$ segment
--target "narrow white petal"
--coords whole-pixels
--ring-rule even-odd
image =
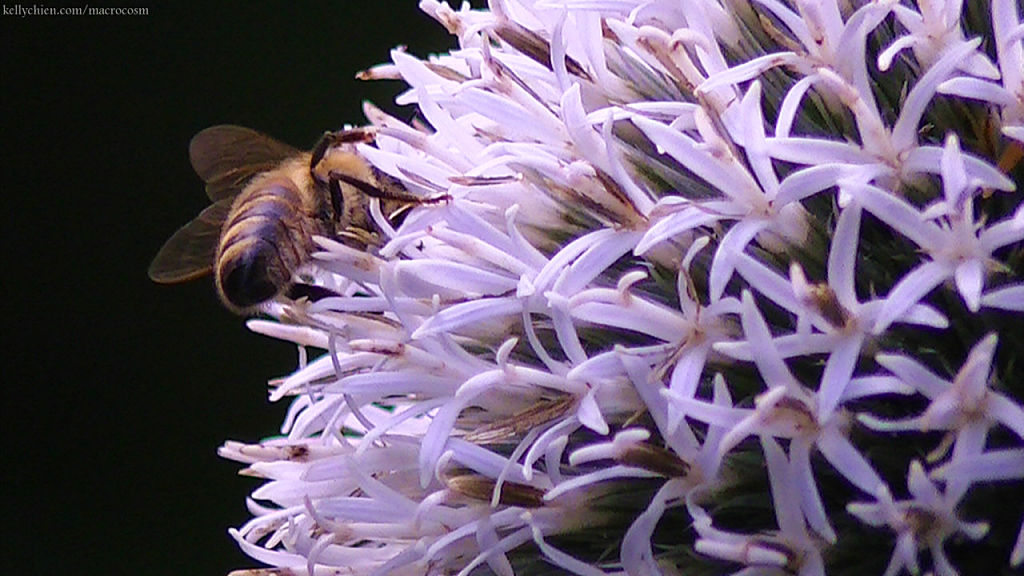
[[[902,150],[911,148],[917,142],[917,133],[921,118],[928,105],[932,100],[939,84],[948,78],[965,57],[972,53],[980,45],[980,39],[974,39],[949,50],[922,75],[908,94],[901,109],[899,117],[892,131],[892,140],[897,148]]]
[[[413,339],[425,338],[443,332],[448,332],[494,318],[515,315],[522,310],[523,303],[519,300],[508,298],[487,298],[455,305],[445,309],[419,326],[412,335]]]
[[[935,398],[947,390],[949,386],[949,382],[941,378],[910,358],[905,356],[885,354],[876,355],[876,361],[885,368],[897,376],[905,383],[929,398]]]
[[[960,96],[965,98],[984,101],[1000,106],[1009,106],[1015,104],[1015,99],[1012,93],[999,84],[977,78],[963,77],[955,77],[941,83],[938,87],[938,92],[943,94]]]
[[[736,223],[723,237],[715,254],[709,275],[710,297],[712,302],[718,301],[722,296],[734,272],[737,260],[741,258],[744,250],[757,234],[767,228],[769,223],[764,220],[747,220]]]
[[[905,275],[893,288],[888,295],[872,330],[874,334],[880,334],[908,310],[915,305],[936,287],[950,277],[952,271],[948,269],[943,265],[933,262],[926,262]]]
[[[1013,311],[1024,312],[1024,284],[1018,284],[990,291],[984,294],[981,299],[981,304],[987,307],[998,308]]]
[[[975,260],[969,260],[960,265],[955,269],[954,276],[956,285],[959,292],[971,312],[977,312],[980,308],[980,302],[982,286],[984,278],[984,271],[982,262]]]
[[[817,446],[829,463],[852,484],[868,494],[876,494],[885,484],[866,458],[856,449],[846,436],[833,428],[829,428],[819,436]]]
[[[845,395],[847,386],[853,374],[864,340],[864,335],[859,333],[843,339],[828,358],[821,380],[821,384],[818,393],[818,422],[825,422],[832,416],[833,412]]]
[[[761,378],[769,389],[780,387],[793,388],[800,387],[795,380],[774,346],[769,329],[755,304],[749,291],[743,291],[743,303],[744,307],[741,319],[745,337],[751,345],[753,359],[758,368]]]

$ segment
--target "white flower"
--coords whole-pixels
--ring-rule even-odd
[[[702,508],[692,505],[690,510],[694,520],[694,527],[700,536],[694,547],[698,551],[711,556],[747,565],[746,569],[735,574],[755,574],[769,576],[792,574],[799,576],[822,576],[826,574],[820,543],[807,531],[804,521],[796,512],[800,505],[802,484],[799,478],[799,472],[788,463],[781,448],[774,440],[762,439],[762,445],[769,474],[773,502],[776,513],[779,530],[767,535],[743,535],[718,530],[712,524],[712,520]]]
[[[982,538],[990,528],[985,522],[966,522],[960,519],[956,511],[959,495],[940,491],[926,476],[919,462],[913,461],[908,476],[908,487],[913,499],[905,501],[894,501],[886,488],[881,488],[877,494],[877,500],[874,504],[856,503],[848,505],[848,511],[872,526],[885,526],[897,533],[897,543],[884,576],[896,576],[904,566],[914,574],[919,573],[917,548],[926,547],[931,554],[935,573],[941,576],[955,576],[959,573],[950,562],[944,551],[944,543],[951,536],[960,532],[974,541]]]
[[[879,355],[878,362],[896,375],[899,379],[931,400],[929,407],[922,415],[900,422],[887,424],[886,428],[933,430],[938,429],[959,430],[978,425],[987,427],[995,423],[1002,423],[1024,440],[1024,409],[1008,397],[988,388],[993,359],[998,339],[995,334],[989,334],[974,346],[957,375],[952,381],[941,378],[906,356],[892,355]],[[865,422],[881,423],[873,419],[864,418]]]
[[[931,474],[946,481],[946,498],[958,502],[972,485],[980,481],[992,481],[1024,478],[1024,463],[1018,450],[1003,451],[997,450],[985,451],[987,438],[991,429],[999,422],[1024,440],[1024,408],[988,387],[997,340],[996,334],[991,334],[976,344],[953,381],[943,380],[909,358],[892,355],[881,356],[877,360],[906,384],[916,389],[931,401],[929,406],[921,415],[901,421],[882,421],[865,414],[859,416],[863,423],[877,430],[948,430],[955,435],[952,453],[946,463]],[[1010,561],[1020,564],[1020,554],[1015,551]]]
[[[905,275],[892,289],[874,329],[875,334],[882,332],[894,318],[899,316],[946,279],[954,279],[958,290],[971,312],[978,311],[986,272],[994,263],[993,253],[1002,247],[1024,240],[1024,207],[1019,208],[1013,216],[1001,222],[986,227],[975,219],[973,207],[973,190],[965,190],[968,184],[964,163],[955,135],[948,139],[943,159],[943,178],[946,189],[946,199],[934,207],[931,213],[946,213],[937,221],[928,213],[922,213],[905,201],[871,185],[856,185],[856,201],[889,226],[918,245],[930,258]]]
[[[277,298],[249,328],[300,346],[300,368],[274,385],[270,398],[292,402],[281,436],[255,444],[226,443],[220,452],[265,481],[249,502],[254,519],[231,533],[245,552],[279,574],[442,575],[559,573],[646,576],[721,572],[724,560],[740,575],[791,575],[989,572],[1024,563],[1024,525],[989,511],[1019,491],[1024,479],[1023,343],[1016,335],[1024,307],[1024,203],[1021,195],[1022,33],[1018,2],[995,0],[983,15],[955,1],[904,2],[641,0],[492,0],[484,10],[423,0],[420,7],[457,37],[458,47],[423,60],[400,49],[361,77],[400,79],[409,87],[397,103],[417,107],[411,124],[366,105],[376,140],[357,148],[368,162],[423,201],[392,215],[371,198],[368,212],[379,242],[354,249],[343,237],[323,238],[295,281],[318,284],[329,296],[313,301]],[[965,554],[946,558],[945,544],[962,534]],[[877,553],[880,533],[892,536],[892,558]]]
[[[883,482],[869,463],[848,438],[849,418],[847,414],[822,410],[820,397],[800,384],[791,374],[771,339],[767,326],[758,313],[751,295],[747,291],[743,297],[743,327],[754,361],[768,388],[766,392],[757,397],[754,409],[716,409],[669,391],[664,392],[680,411],[691,418],[728,428],[719,447],[720,456],[726,454],[748,436],[790,438],[790,458],[793,476],[791,480],[800,484],[803,496],[800,506],[810,525],[826,540],[834,541],[836,536],[828,521],[810,465],[812,448],[817,448],[833,466],[851,483],[867,493],[874,493]],[[892,382],[857,381],[848,386],[844,383],[842,394],[848,400],[872,394],[904,392],[901,387]]]
[[[986,452],[979,449],[969,453],[967,450],[961,450],[948,462],[931,471],[930,475],[941,480],[945,480],[951,485],[968,486],[977,482],[987,482],[1024,479],[1024,449],[990,450]],[[1012,566],[1018,566],[1024,563],[1024,518],[1017,539],[1009,559]]]
[[[712,302],[719,300],[733,272],[734,260],[759,233],[770,232],[790,242],[798,243],[806,239],[805,216],[801,207],[778,198],[780,185],[771,163],[764,133],[760,102],[760,85],[755,82],[741,104],[739,124],[743,131],[733,135],[747,148],[746,160],[734,156],[726,145],[708,147],[706,141],[716,137],[709,125],[701,130],[702,118],[698,116],[692,120],[705,143],[695,139],[672,127],[638,116],[631,119],[659,148],[724,194],[727,198],[696,202],[684,202],[681,198],[668,196],[654,209],[668,212],[662,221],[655,218],[655,223],[637,246],[636,252],[641,254],[660,241],[700,226],[707,226],[721,220],[738,220],[721,239],[710,272],[710,297]],[[744,162],[752,162],[752,171]]]
[[[948,430],[957,432],[953,458],[954,462],[968,454],[979,454],[984,446],[986,436],[991,428],[998,423],[1006,427],[1020,438],[1024,440],[1024,408],[1006,396],[991,389],[989,383],[993,359],[998,339],[995,334],[990,334],[974,346],[955,378],[951,381],[939,377],[908,357],[896,355],[880,355],[877,359],[879,363],[898,377],[904,383],[931,400],[928,408],[918,416],[898,421],[882,421],[865,414],[860,419],[865,424],[879,430]],[[968,486],[957,482],[963,492]]]
[[[745,279],[774,302],[797,316],[797,332],[773,339],[783,358],[822,353],[828,354],[818,393],[820,418],[827,419],[838,403],[853,375],[854,369],[864,345],[872,336],[871,330],[884,311],[885,301],[876,299],[862,304],[856,294],[854,278],[861,211],[856,205],[843,210],[835,229],[827,263],[828,283],[811,286],[798,263],[792,263],[789,283],[746,254],[740,257],[737,268]],[[948,326],[946,319],[932,308],[917,304],[895,319],[908,323],[941,328]],[[752,358],[752,349],[759,344],[749,341],[718,344],[717,350],[738,359],[748,360]]]
[[[993,77],[990,73],[980,74],[969,66],[964,71],[980,78],[965,76],[949,79],[938,87],[940,92],[989,102],[997,106],[1002,122],[1001,132],[1006,136],[1020,142],[1024,142],[1024,28],[1019,3],[1014,0],[991,0],[994,47],[997,55],[998,74]],[[999,83],[986,81],[1000,79]],[[988,65],[983,70],[988,73]]]
[[[880,68],[886,71],[890,67],[894,58],[899,51],[909,47],[913,49],[917,60],[926,66],[930,65],[945,52],[966,43],[960,23],[960,18],[963,8],[963,0],[922,0],[917,3],[917,10],[896,4],[891,9],[908,33],[898,38],[879,56]],[[983,54],[975,52],[964,59],[958,67],[962,72],[986,78],[998,78],[999,73],[990,61]]]

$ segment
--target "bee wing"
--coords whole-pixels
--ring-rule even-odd
[[[200,277],[210,272],[213,265],[222,225],[226,219],[232,203],[231,197],[216,202],[202,211],[196,218],[178,230],[171,238],[167,240],[150,265],[148,272],[150,278],[157,283],[177,283]]]
[[[237,195],[248,181],[257,174],[274,169],[285,159],[298,155],[301,151],[254,130],[234,125],[218,125],[203,130],[196,134],[190,142],[189,153],[193,168],[206,184],[207,196],[214,202]]]

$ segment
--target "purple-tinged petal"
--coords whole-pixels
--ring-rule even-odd
[[[881,52],[878,57],[878,69],[884,72],[889,70],[894,59],[899,53],[905,49],[914,47],[920,42],[916,37],[909,36],[902,36],[892,43]]]
[[[948,78],[948,77],[968,55],[972,54],[980,44],[981,39],[974,39],[966,42],[949,50],[924,73],[906,96],[900,111],[900,115],[892,130],[892,140],[897,150],[904,150],[909,149],[916,145],[921,118],[933,98],[939,84]]]
[[[506,376],[499,371],[490,371],[473,377],[461,385],[453,400],[442,407],[435,416],[423,437],[419,454],[419,467],[421,487],[426,487],[434,477],[435,467],[448,443],[458,415],[472,400],[503,381]]]
[[[954,274],[955,281],[958,291],[971,312],[977,312],[980,308],[980,302],[982,286],[984,278],[984,271],[982,262],[976,259],[972,259],[965,262],[956,267]]]
[[[799,164],[813,166],[818,166],[830,163],[835,163],[851,165],[867,165],[877,163],[877,159],[861,147],[845,142],[805,137],[791,137],[784,138],[768,138],[767,143],[772,155],[776,159]]]
[[[699,91],[705,93],[711,92],[716,88],[723,86],[736,85],[761,76],[765,72],[774,68],[788,66],[808,68],[805,57],[796,54],[792,52],[775,52],[749,60],[712,75],[698,87]]]
[[[567,269],[566,273],[555,283],[553,289],[568,295],[576,294],[588,285],[608,268],[623,256],[633,250],[640,238],[640,234],[634,231],[624,230],[617,230],[611,234],[603,235],[595,240]]]
[[[777,139],[789,137],[792,129],[792,125],[799,111],[802,100],[807,91],[814,85],[815,78],[811,76],[806,76],[797,81],[787,92],[783,100],[779,110],[774,132],[774,137]]]
[[[833,350],[826,363],[818,393],[818,423],[826,422],[832,415],[845,393],[845,389],[851,378],[859,356],[865,337],[862,333],[857,333],[842,340],[838,346]]]
[[[981,482],[995,482],[1024,479],[1024,448],[1010,448],[990,450],[966,456],[960,459],[946,463],[931,471],[930,475],[936,479],[948,480],[954,477],[959,477],[970,483]]]
[[[610,237],[619,236],[619,231],[606,228],[602,228],[575,239],[560,249],[555,255],[551,257],[541,270],[536,273],[533,283],[537,290],[547,291],[572,263],[579,257],[594,246],[603,243]]]
[[[980,158],[967,154],[962,154],[964,166],[969,179],[974,186],[1004,191],[1011,191],[1015,189],[1014,181],[1009,178],[995,166]],[[936,146],[922,145],[905,152],[901,164],[901,170],[906,175],[925,173],[936,174],[941,172],[937,169],[940,165],[944,149]]]
[[[791,535],[804,533],[804,521],[800,503],[800,483],[795,479],[789,462],[783,450],[773,438],[762,436],[761,443],[767,468],[776,518],[780,529],[783,533]]]
[[[940,165],[943,182],[943,186],[947,204],[952,208],[958,209],[962,206],[963,194],[968,189],[969,183],[967,176],[959,141],[955,134],[950,134],[946,140]]]
[[[949,327],[949,322],[947,318],[934,308],[924,304],[916,304],[909,309],[900,319],[901,323],[912,324],[942,329]]]
[[[650,120],[641,116],[634,116],[631,121],[661,150],[678,161],[686,168],[705,181],[714,188],[733,197],[745,196],[758,187],[747,173],[737,171],[735,165],[721,161],[702,144],[687,135],[661,123]]]
[[[757,307],[750,292],[745,290],[742,295],[743,309],[741,320],[745,337],[751,345],[753,359],[758,368],[762,380],[768,389],[783,387],[792,390],[800,389],[800,385],[796,382],[785,363],[779,355],[772,341],[769,329]]]
[[[482,295],[498,295],[514,289],[518,279],[486,270],[480,267],[459,262],[428,259],[400,261],[395,265],[395,273],[399,288],[410,296],[428,298],[440,290],[445,294],[459,294],[466,293]]]
[[[949,382],[941,378],[910,358],[900,355],[880,354],[875,357],[878,363],[901,379],[905,383],[930,399],[934,398],[946,392],[949,387]]]
[[[721,298],[728,283],[732,277],[736,261],[756,235],[768,227],[769,222],[765,220],[745,220],[736,223],[723,237],[714,256],[709,275],[709,289],[710,299],[713,303]]]
[[[839,302],[847,308],[853,308],[857,302],[854,279],[855,268],[857,253],[861,211],[859,206],[853,205],[843,209],[837,221],[827,261],[827,274],[829,286],[833,289]]]
[[[838,472],[852,484],[868,494],[876,494],[885,484],[866,458],[854,447],[847,437],[833,427],[828,427],[819,435],[816,446],[821,453]]]
[[[990,253],[1004,246],[1024,240],[1024,203],[1015,211],[1014,215],[982,230],[979,236],[980,243],[983,248]]]
[[[573,317],[592,323],[621,328],[660,339],[666,342],[674,342],[692,330],[691,324],[678,311],[642,298],[623,295],[616,290],[595,288],[578,294],[567,301],[568,308]],[[554,299],[552,294],[548,299]]]
[[[580,576],[607,576],[603,571],[588,563],[582,561],[552,546],[545,541],[539,525],[533,521],[533,512],[526,512],[523,517],[529,523],[534,541],[540,551],[550,562],[559,567]]]
[[[1000,395],[993,395],[988,399],[987,412],[987,416],[993,420],[1001,423],[1012,430],[1019,438],[1024,439],[1024,408],[1007,397]]]
[[[937,487],[929,480],[920,462],[916,460],[911,462],[908,478],[908,488],[917,504],[927,508],[936,509],[941,509],[943,506],[943,498]]]
[[[987,390],[988,378],[992,368],[992,364],[996,348],[998,344],[998,334],[994,332],[987,335],[973,346],[956,377],[954,385],[969,393],[970,398],[979,398]]]
[[[595,389],[591,389],[588,393],[584,395],[579,404],[576,416],[580,423],[584,426],[603,436],[608,434],[610,430],[608,425],[603,416],[594,396]]]
[[[660,392],[667,398],[669,403],[683,415],[725,430],[730,430],[751,414],[752,410],[734,408],[730,406],[720,406],[679,394],[667,389]]]
[[[1024,312],[1024,284],[1017,284],[988,292],[983,295],[980,302],[983,306],[1002,309],[1019,312]]]
[[[890,324],[896,321],[908,310],[944,281],[949,278],[952,272],[945,265],[935,262],[926,262],[905,275],[892,289],[886,299],[872,330],[873,334],[880,334],[886,330]]]
[[[978,421],[965,426],[960,427],[957,433],[950,460],[956,462],[983,453],[988,436],[989,426],[987,422]],[[945,490],[947,498],[958,501],[965,495],[970,487],[971,482],[961,478],[947,479]],[[935,477],[930,471],[930,476]]]
[[[789,358],[806,355],[821,354],[831,351],[835,347],[836,336],[832,334],[812,333],[795,333],[777,337],[773,341],[781,358]],[[744,361],[753,361],[752,347],[749,342],[743,341],[714,342],[713,349],[717,352],[734,359]]]
[[[826,163],[820,165],[812,166],[789,174],[779,185],[775,197],[775,204],[781,206],[810,197],[838,184],[841,178],[849,173],[849,167],[832,163]],[[769,147],[770,152],[774,149]]]
[[[805,438],[796,438],[790,444],[789,451],[791,474],[794,484],[798,485],[797,491],[801,500],[801,506],[809,526],[823,538],[827,543],[834,543],[838,540],[835,532],[828,521],[828,516],[819,492],[810,460],[810,455],[813,447]]]
[[[993,33],[996,40],[995,45],[999,64],[1002,72],[1004,85],[1011,89],[1018,88],[1024,86],[1024,46],[1021,41],[1022,34],[1020,4],[1014,0],[992,0],[992,11]]]
[[[674,478],[668,480],[658,491],[651,500],[646,509],[639,515],[626,532],[621,547],[621,562],[629,576],[654,576],[661,573],[653,555],[652,546],[652,537],[659,521],[666,510],[668,502],[681,499],[687,490],[684,479]]]
[[[705,343],[697,346],[688,346],[680,356],[671,374],[669,389],[682,397],[694,397],[696,393],[705,365],[706,358],[710,348],[709,344]],[[675,409],[674,405],[669,402],[668,423],[670,430],[676,430],[685,414]]]
[[[938,92],[943,94],[959,96],[963,98],[984,101],[1003,107],[1014,105],[1016,101],[1014,95],[1002,86],[996,83],[976,78],[966,77],[955,77],[941,83],[938,87]]]
[[[871,185],[861,185],[848,188],[857,203],[877,218],[881,220],[894,230],[908,238],[923,248],[930,249],[942,245],[944,238],[943,232],[934,223],[924,220],[920,212],[908,203],[889,192]]]
[[[851,400],[885,394],[893,394],[908,395],[913,394],[917,391],[898,378],[891,376],[863,376],[850,379],[842,397],[843,401]]]
[[[699,204],[695,203],[658,220],[650,227],[636,246],[634,250],[636,254],[642,255],[661,242],[699,227],[709,225],[719,220],[724,216],[703,209]]]
[[[735,260],[735,269],[744,279],[749,286],[756,287],[757,291],[776,304],[797,315],[804,313],[806,307],[797,298],[790,282],[774,271],[745,253],[739,253]]]
[[[743,146],[746,152],[746,158],[760,186],[766,193],[766,197],[772,198],[777,190],[779,185],[778,177],[768,153],[764,131],[764,120],[761,108],[761,86],[759,81],[755,81],[747,90],[740,104],[740,118],[742,139],[739,143]]]
[[[416,339],[424,338],[438,334],[457,330],[464,327],[478,324],[491,319],[516,315],[523,309],[523,302],[517,299],[503,298],[483,298],[483,299],[457,304],[444,309],[434,316],[428,319],[414,331],[411,338]]]

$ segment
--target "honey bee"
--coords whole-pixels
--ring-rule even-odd
[[[222,125],[205,129],[194,136],[188,149],[192,166],[206,185],[206,194],[213,203],[173,235],[160,250],[149,267],[149,278],[159,283],[177,283],[195,279],[213,271],[215,288],[225,307],[239,314],[253,313],[262,304],[295,288],[294,273],[309,260],[315,235],[333,237],[366,250],[376,242],[378,231],[369,212],[369,198],[379,198],[383,214],[394,216],[413,204],[436,201],[409,194],[400,183],[369,164],[356,152],[356,143],[373,141],[373,131],[361,128],[325,133],[313,151],[303,152],[246,127]]]

